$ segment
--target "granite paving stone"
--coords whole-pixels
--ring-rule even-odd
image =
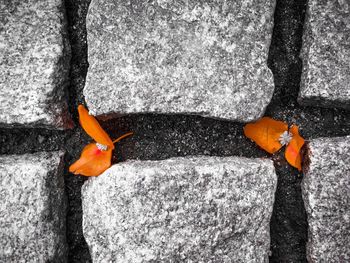
[[[309,155],[308,164],[305,168],[305,175],[302,186],[302,192],[308,219],[309,231],[307,249],[307,255],[309,262],[350,262],[350,159],[350,136],[345,137],[325,138],[314,139],[309,142],[308,147]]]
[[[83,215],[83,231],[94,262],[225,262],[268,262],[270,243],[269,227],[277,181],[273,164],[270,160],[233,157],[182,157],[158,161],[129,161],[115,165],[98,177],[89,179],[82,188]]]
[[[303,40],[303,45],[301,55],[303,62],[303,68],[299,98],[300,103],[306,105],[329,107],[337,107],[350,109],[350,2],[346,0],[325,1],[309,0],[307,7],[306,19]]]
[[[0,156],[0,262],[66,262],[65,216],[66,218],[65,207],[63,169],[63,152],[42,152],[33,154],[15,155]]]
[[[65,100],[65,89],[68,82],[68,77],[70,57],[70,49],[66,29],[66,20],[63,0],[6,0],[0,2],[0,126],[10,127],[17,126],[55,128],[67,128],[72,126],[68,113],[67,104]]]
[[[267,65],[267,58],[272,34],[275,0],[263,0],[255,1],[247,0],[237,1],[215,0],[195,1],[171,0],[137,1],[107,0],[92,0],[87,17],[88,51],[89,68],[84,91],[84,95],[90,111],[93,115],[139,113],[191,114],[247,122],[257,119],[262,116],[272,96],[274,88],[273,76]]]

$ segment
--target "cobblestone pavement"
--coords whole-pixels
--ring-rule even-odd
[[[0,2],[0,197],[3,201],[0,207],[0,262],[101,262],[114,259],[120,262],[313,262],[346,262],[350,260],[349,236],[350,184],[350,114],[349,110],[350,84],[350,6],[346,1],[322,2],[314,0],[285,1],[261,0],[257,5],[245,0],[236,2],[207,0],[199,2],[169,1],[132,2],[104,0],[78,0],[22,1]],[[118,143],[112,161],[114,165],[99,177],[88,179],[68,173],[68,166],[79,157],[82,149],[91,140],[79,126],[76,109],[79,104],[86,104],[94,114],[104,114],[98,118],[112,139],[132,130],[135,136]],[[289,166],[280,152],[270,156],[242,135],[244,123],[258,118],[263,115],[298,125],[306,141],[303,174]]]

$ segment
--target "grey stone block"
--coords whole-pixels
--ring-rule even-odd
[[[338,107],[350,109],[350,2],[347,0],[329,1],[309,0],[307,8],[305,27],[303,38],[303,45],[301,55],[303,62],[303,70],[301,80],[301,87],[299,97],[300,104],[327,107]]]
[[[66,262],[65,216],[66,217],[65,207],[62,152],[53,152],[51,153],[40,153],[20,155],[0,156],[0,262]]]
[[[70,49],[67,37],[63,0],[8,0],[0,2],[0,126],[22,126],[56,128],[67,128],[72,126],[64,96],[69,69],[70,55]]]
[[[308,219],[309,230],[307,248],[307,255],[309,262],[350,262],[350,159],[350,136],[345,137],[329,138],[322,138],[311,140],[308,145],[308,163],[302,185],[302,192]]]
[[[190,157],[186,158],[176,158],[159,161],[131,161],[115,165],[98,177],[89,179],[82,188],[83,209],[83,230],[94,262],[207,262],[267,262],[270,245],[269,226],[277,180],[272,162],[268,160],[230,157]]]
[[[139,113],[192,114],[247,122],[257,119],[262,116],[272,96],[274,88],[273,76],[266,64],[272,32],[275,0],[252,1],[248,0],[236,1],[214,0],[197,1],[169,0],[148,1],[94,0],[90,4],[87,20],[89,68],[84,91],[85,98],[90,111],[93,115]]]

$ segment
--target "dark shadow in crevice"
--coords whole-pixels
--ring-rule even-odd
[[[83,89],[89,65],[88,63],[86,22],[86,17],[89,5],[91,0],[65,0],[66,15],[68,22],[68,33],[71,50],[70,72],[69,73],[70,84],[68,88],[69,94],[68,100],[69,110],[75,122],[78,123],[77,105],[84,103]]]
[[[100,122],[113,140],[128,132],[134,132],[133,136],[125,139],[119,143],[114,152],[114,161],[129,159],[154,160],[159,160],[174,157],[197,155],[222,156],[240,156],[252,158],[261,157],[268,157],[267,153],[257,147],[243,135],[243,128],[244,124],[233,122],[213,119],[190,115],[182,115],[178,114],[174,115],[158,114],[135,114]]]
[[[270,106],[279,105],[287,106],[296,103],[299,90],[299,86],[302,69],[302,63],[299,56],[302,45],[302,37],[306,3],[307,0],[284,0],[286,1],[277,0],[274,18],[274,26],[273,33],[268,60],[268,65],[274,76],[275,86],[274,95],[270,104]]]
[[[297,99],[302,68],[302,64],[299,57],[302,41],[302,35],[306,4],[306,0],[292,1],[294,0],[278,0],[276,7],[274,17],[275,22],[269,55],[268,64],[274,75],[275,89],[273,98],[266,111],[266,115],[270,116],[276,119],[283,120],[290,124],[294,123],[303,126],[303,120],[298,116],[298,112],[304,112],[298,108]],[[287,164],[286,161],[274,161],[278,181],[272,217],[270,225],[271,243],[271,251],[270,262],[306,262],[307,221],[306,214],[302,198],[300,185],[302,178],[298,171]],[[279,156],[278,160],[283,160],[284,150],[275,155]],[[304,121],[309,122],[309,118],[307,116]],[[307,124],[304,129],[309,129]],[[313,113],[307,115],[313,115]]]
[[[52,130],[41,128],[0,128],[0,154],[19,154],[32,153],[44,151],[56,151],[62,149],[64,144],[65,137],[67,133],[66,131],[58,130]],[[68,131],[68,135],[69,133],[72,131]]]
[[[65,185],[68,203],[66,222],[67,226],[68,262],[92,262],[88,247],[83,235],[82,226],[82,211],[81,188],[87,178],[80,176],[75,176],[68,172],[69,164],[78,159],[85,142],[88,138],[83,132],[79,126],[77,108],[77,106],[84,101],[83,90],[85,84],[85,80],[88,68],[87,49],[86,17],[89,5],[91,0],[65,0],[66,15],[68,22],[68,34],[71,47],[70,78],[70,84],[68,88],[69,95],[68,98],[69,110],[76,126],[74,130],[66,134],[64,145],[66,151],[65,160],[66,165],[64,174],[65,180]]]

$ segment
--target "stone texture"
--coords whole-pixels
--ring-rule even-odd
[[[192,114],[247,122],[261,117],[272,96],[274,88],[273,77],[266,64],[272,32],[275,0],[252,1],[248,0],[238,1],[210,0],[201,1],[163,0],[145,1],[93,0],[90,5],[87,19],[89,68],[84,93],[90,112],[95,115],[114,113],[118,114],[135,113],[177,113]]]
[[[18,155],[0,156],[0,262],[66,262],[65,223],[65,208],[62,152],[53,152],[51,153],[41,153]]]
[[[64,91],[66,86],[69,69],[70,53],[69,44],[67,40],[63,0],[6,0],[0,2],[0,126],[28,126],[58,128],[71,127],[64,97]]]
[[[159,161],[135,161],[116,164],[98,177],[89,179],[82,188],[83,209],[83,230],[94,262],[220,262],[267,262],[270,245],[269,228],[277,180],[272,162],[268,160],[228,157],[190,157],[186,158],[176,158]]]
[[[309,157],[308,164],[303,181],[302,189],[303,197],[308,218],[309,229],[307,249],[307,255],[309,262],[350,262],[350,159],[350,136],[345,137],[327,138],[313,139],[308,145]]]
[[[303,62],[303,71],[301,81],[301,87],[299,97],[299,102],[306,105],[330,107],[341,107],[346,109],[350,109],[350,2],[347,0],[324,1],[314,0],[309,0],[307,8],[305,29],[303,39],[303,46],[301,54]]]

